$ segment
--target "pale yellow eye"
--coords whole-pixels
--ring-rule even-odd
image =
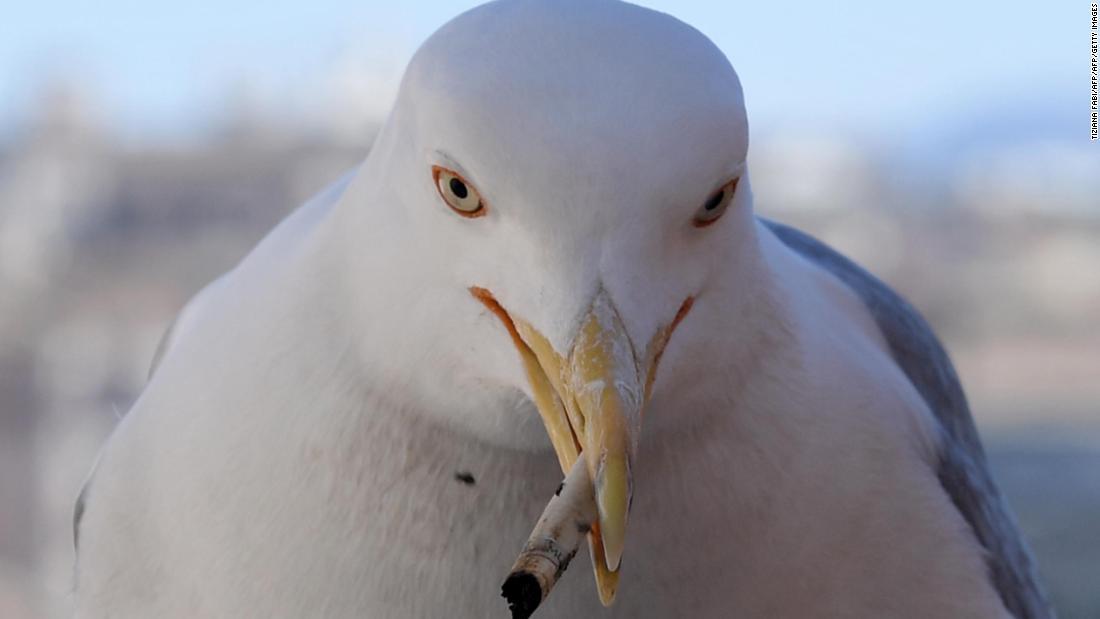
[[[458,214],[467,217],[477,217],[485,214],[485,208],[481,196],[471,184],[455,172],[439,166],[433,166],[433,175],[438,192],[445,202]]]
[[[712,193],[704,203],[699,208],[694,215],[693,224],[697,227],[705,227],[717,221],[724,213],[727,209],[736,191],[738,179],[734,179]]]

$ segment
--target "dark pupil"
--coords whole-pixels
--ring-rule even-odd
[[[468,190],[465,184],[460,180],[456,178],[452,178],[449,182],[450,190],[460,199],[465,199],[468,195]]]
[[[724,196],[724,190],[720,191],[711,197],[704,205],[704,209],[707,211],[711,211],[718,207],[722,200]]]

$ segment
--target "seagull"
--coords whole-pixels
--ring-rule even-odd
[[[579,561],[537,611],[537,617],[1051,617],[1025,544],[994,483],[959,381],[944,350],[917,312],[884,284],[813,237],[754,214],[748,159],[748,125],[740,80],[722,52],[699,31],[667,15],[614,0],[499,0],[462,13],[431,36],[410,60],[390,115],[363,163],[289,216],[238,264],[188,302],[163,340],[147,385],[106,443],[77,503],[76,617],[507,617],[499,585],[562,475],[578,462],[586,469],[598,515],[587,535],[591,561]]]

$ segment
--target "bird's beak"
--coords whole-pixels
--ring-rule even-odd
[[[582,453],[594,488],[598,519],[590,533],[589,542],[601,601],[608,606],[614,599],[633,490],[632,470],[641,429],[642,414],[661,354],[674,328],[691,307],[692,297],[686,299],[672,321],[657,331],[644,350],[639,350],[629,337],[620,314],[603,288],[597,294],[581,320],[567,355],[559,354],[544,336],[526,322],[507,313],[485,289],[472,288],[471,292],[505,322],[521,355],[535,400],[564,473],[569,471]]]

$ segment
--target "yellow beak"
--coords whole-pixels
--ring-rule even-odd
[[[633,490],[632,469],[640,435],[642,415],[660,356],[672,331],[691,306],[692,298],[687,298],[671,324],[658,330],[641,355],[630,340],[620,315],[606,292],[600,289],[582,320],[568,355],[560,355],[542,335],[529,324],[508,314],[486,289],[471,288],[472,293],[503,320],[520,352],[535,400],[563,472],[567,473],[582,453],[594,488],[599,519],[589,534],[589,544],[601,603],[610,606],[615,596]]]

